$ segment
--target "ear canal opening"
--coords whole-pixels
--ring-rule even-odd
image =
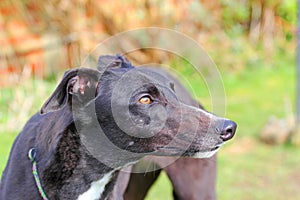
[[[68,71],[64,74],[63,78],[47,101],[43,105],[40,111],[41,114],[45,114],[51,112],[59,110],[66,106],[71,99],[69,98],[75,95],[80,102],[82,103],[89,99],[93,97],[93,98],[97,95],[97,91],[99,83],[100,73],[97,69],[83,68],[77,68]],[[81,91],[79,96],[78,91]]]

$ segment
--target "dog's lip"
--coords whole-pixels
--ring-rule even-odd
[[[183,149],[178,147],[170,146],[158,146],[160,147],[156,147],[157,152],[160,153],[158,152],[162,153],[166,153],[170,155],[179,155],[183,154],[186,150]]]
[[[171,151],[175,151],[184,152],[185,150],[178,147],[170,146],[158,146],[156,149],[160,151],[161,150]]]
[[[222,146],[220,145],[217,146],[211,149],[211,151],[214,151],[220,148]]]
[[[221,144],[218,144],[214,147],[210,149],[210,151],[214,151],[217,150],[222,147],[224,143],[219,143]]]
[[[157,150],[168,150],[172,151],[173,150],[184,151],[184,150],[178,147],[170,146],[159,146],[158,145]]]
[[[160,146],[156,148],[159,151],[164,151],[176,153],[176,152],[179,153],[186,153],[187,151],[187,149],[183,149],[178,147],[170,146]],[[223,144],[219,144],[214,147],[204,151],[198,150],[196,150],[192,153],[199,153],[210,152],[218,150],[222,145]]]

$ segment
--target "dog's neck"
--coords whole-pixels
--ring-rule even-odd
[[[42,183],[44,186],[45,191],[49,199],[101,199],[108,196],[113,189],[114,182],[120,169],[132,162],[137,161],[137,159],[133,159],[125,158],[123,159],[114,156],[110,156],[106,154],[108,152],[99,152],[100,157],[96,158],[88,151],[85,145],[83,145],[73,121],[69,119],[70,122],[65,130],[59,134],[50,132],[52,131],[48,128],[47,137],[55,135],[60,136],[52,140],[53,146],[56,140],[55,149],[48,148],[50,150],[43,150],[41,146],[44,146],[44,144],[40,146],[38,154],[40,155],[37,162],[42,179]],[[93,132],[93,128],[90,128],[90,132]],[[52,158],[48,156],[52,154]],[[109,158],[109,160],[105,160],[105,158]],[[45,169],[41,167],[45,165]],[[58,115],[58,121],[60,119]],[[68,191],[74,191],[71,193]]]
[[[112,191],[114,183],[118,173],[118,169],[113,169],[105,165],[96,159],[87,154],[86,152],[81,149],[79,151],[81,156],[76,167],[73,170],[71,176],[64,180],[62,180],[62,184],[53,183],[45,181],[45,190],[50,200],[51,199],[102,199],[109,195],[110,191]],[[74,191],[71,193],[68,191]]]

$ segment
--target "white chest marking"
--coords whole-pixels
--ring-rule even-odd
[[[111,176],[114,171],[111,171],[103,176],[100,180],[92,182],[90,187],[87,191],[82,194],[80,194],[77,200],[96,200],[100,199],[104,190],[106,185],[108,184],[111,179]]]

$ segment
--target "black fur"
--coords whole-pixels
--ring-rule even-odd
[[[59,191],[63,185],[66,180],[72,176],[73,172],[77,165],[79,161],[80,157],[80,152],[79,148],[81,144],[80,143],[80,139],[78,134],[73,123],[60,135],[61,138],[58,143],[56,152],[55,153],[54,158],[51,162],[48,168],[46,168],[43,174],[43,181],[47,183],[46,188],[49,191],[53,190],[56,186]]]

